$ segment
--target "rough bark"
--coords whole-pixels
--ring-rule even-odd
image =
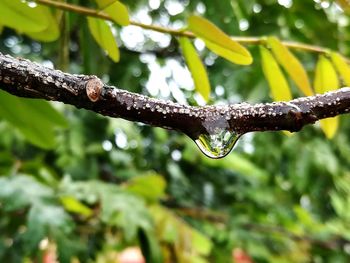
[[[65,73],[58,70],[50,69],[22,58],[15,58],[0,53],[0,88],[16,96],[58,101],[96,112],[106,116],[121,118],[145,123],[151,125],[180,131],[195,139],[201,134],[215,134],[222,130],[228,130],[240,134],[255,131],[287,130],[292,132],[300,130],[304,125],[313,123],[320,119],[350,112],[350,88],[344,88],[321,95],[300,98],[285,102],[278,102],[252,105],[244,103],[222,106],[212,106],[194,107],[156,99],[133,93],[104,84],[96,76],[76,75]]]

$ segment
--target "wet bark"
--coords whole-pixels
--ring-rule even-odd
[[[170,101],[164,101],[129,92],[103,83],[96,76],[68,74],[58,70],[51,69],[25,59],[12,57],[0,53],[0,88],[16,96],[57,101],[83,108],[107,116],[126,119],[132,121],[142,122],[151,125],[180,131],[195,139],[201,134],[214,134],[224,129],[239,134],[255,131],[287,130],[292,132],[298,131],[305,125],[314,123],[320,119],[331,117],[350,112],[350,88],[344,88],[325,94],[299,98],[286,102],[278,102],[252,105],[243,103],[221,106],[207,106],[197,107],[177,104]]]

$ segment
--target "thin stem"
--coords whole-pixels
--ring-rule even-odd
[[[108,20],[114,22],[114,20],[108,15],[100,11],[93,9],[80,6],[52,0],[34,0],[39,4],[57,8],[63,10],[85,15],[103,19]],[[140,22],[130,20],[130,25],[137,26],[145,29],[173,35],[174,36],[179,36],[191,38],[195,38],[195,36],[192,32],[183,30],[179,30],[163,27],[162,26],[145,24]],[[298,49],[311,52],[322,53],[326,53],[329,51],[327,49],[319,46],[306,44],[295,42],[283,41],[282,43],[287,47],[294,49]],[[232,39],[238,42],[246,44],[257,45],[264,43],[263,37],[245,37],[233,36]]]

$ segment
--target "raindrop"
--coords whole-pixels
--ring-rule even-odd
[[[230,153],[237,141],[241,135],[232,131],[225,130],[221,129],[220,131],[214,134],[201,134],[195,141],[196,144],[203,153],[210,158],[217,159],[225,157],[226,155]]]

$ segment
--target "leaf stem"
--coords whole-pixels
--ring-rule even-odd
[[[63,10],[85,15],[103,19],[108,20],[114,22],[112,18],[108,15],[100,11],[93,9],[77,5],[51,0],[34,0],[39,4],[57,8]],[[137,26],[145,29],[173,35],[174,36],[180,36],[190,38],[195,38],[195,35],[191,31],[173,29],[151,24],[146,24],[136,21],[130,20],[130,25]],[[304,50],[304,51],[320,53],[327,53],[328,49],[319,46],[287,41],[281,42],[287,47],[294,49]],[[260,45],[265,43],[264,37],[247,37],[233,36],[232,39],[238,42],[246,44],[255,45]]]

